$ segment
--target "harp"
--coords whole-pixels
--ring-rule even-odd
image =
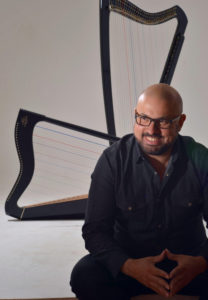
[[[128,98],[133,98],[131,94],[135,87],[139,83],[139,79],[135,77],[136,66],[138,66],[138,76],[141,78],[145,76],[145,71],[141,61],[135,60],[131,53],[134,43],[132,40],[133,35],[130,29],[125,28],[128,22],[135,27],[138,25],[136,32],[137,39],[135,41],[136,45],[146,42],[146,48],[142,51],[146,53],[150,48],[153,52],[162,51],[158,41],[153,45],[152,35],[148,35],[148,31],[153,28],[158,29],[152,33],[159,40],[161,33],[160,27],[162,26],[164,31],[172,20],[176,21],[172,28],[167,30],[167,34],[161,42],[164,43],[164,39],[168,39],[167,49],[164,57],[155,57],[154,59],[159,61],[155,68],[159,68],[159,72],[146,83],[143,83],[140,89],[136,91],[135,96],[136,98],[144,88],[153,83],[158,82],[170,84],[172,79],[182,46],[184,39],[184,34],[187,24],[187,18],[184,12],[179,6],[175,6],[169,9],[155,13],[150,13],[141,9],[127,0],[101,0],[100,11],[100,28],[101,62],[103,89],[105,109],[108,133],[112,135],[122,135],[131,130],[129,126],[127,130],[124,128],[119,128],[118,124],[122,114],[119,106],[124,109],[123,118],[126,117],[126,111],[133,111],[134,105],[133,100],[131,99],[130,108],[126,104],[130,102]],[[123,98],[124,90],[120,93],[117,101],[117,91],[112,91],[112,86],[116,88],[119,84],[118,81],[114,80],[116,76],[120,79],[118,73],[124,72],[128,73],[129,64],[133,70],[133,76],[127,75],[122,82],[131,82],[138,81],[132,85],[128,84],[126,88],[130,92]],[[125,48],[124,54],[119,61],[120,66],[125,60],[127,65],[127,70],[116,69],[119,71],[112,77],[112,72],[114,68],[114,63],[122,48]],[[119,43],[118,36],[121,33],[124,37],[128,29],[130,32],[130,37],[128,40],[125,36],[124,42]],[[118,32],[114,33],[112,29],[113,27],[113,20],[117,15],[119,19],[115,22],[118,28],[124,28]],[[152,60],[152,54],[150,51],[148,57],[143,56],[140,60]],[[153,72],[153,63],[149,63],[146,66]],[[136,48],[137,56],[140,56],[141,49]],[[139,30],[144,34],[139,38]],[[131,124],[132,119],[131,116],[127,123]],[[116,48],[115,53],[110,50]],[[109,45],[114,43],[115,48]],[[149,38],[149,43],[144,40]],[[147,38],[143,35],[147,35]]]
[[[34,204],[19,206],[17,202],[29,184],[34,174],[35,165],[40,165],[37,177],[44,177],[48,180],[52,181],[53,188],[50,192],[50,196],[55,193],[54,186],[58,178],[64,175],[57,174],[59,169],[67,169],[64,176],[72,181],[75,171],[78,171],[78,177],[80,182],[90,176],[90,172],[86,172],[86,167],[90,167],[91,171],[100,153],[98,150],[99,148],[103,149],[108,146],[108,143],[119,139],[107,134],[54,119],[35,113],[21,109],[18,115],[15,128],[15,139],[17,151],[20,163],[20,171],[17,180],[6,201],[5,208],[7,214],[22,220],[31,219],[82,219],[84,215],[87,194],[83,194],[78,196],[65,197],[59,200],[47,201],[41,202]],[[46,170],[42,170],[46,164],[51,167]],[[42,190],[42,197],[44,197],[43,189],[48,187],[45,183]],[[29,192],[28,197],[34,198],[33,194]],[[59,127],[68,129],[66,131],[62,130],[58,130]],[[52,133],[47,135],[44,134],[45,131]],[[86,165],[92,161],[91,167]],[[69,162],[74,165],[71,169]],[[52,164],[50,161],[48,158],[52,158]],[[60,139],[62,135],[65,139]],[[39,184],[35,182],[35,187]],[[84,160],[85,165],[81,164]],[[68,141],[65,140],[67,135]],[[74,169],[78,166],[78,170]],[[91,145],[86,146],[87,143]]]
[[[160,76],[155,80],[170,84],[175,69],[184,39],[184,33],[187,23],[187,19],[182,9],[177,6],[171,8],[157,13],[149,13],[144,11],[128,1],[124,0],[100,0],[100,33],[101,65],[105,111],[108,133],[104,133],[51,118],[32,112],[21,109],[18,115],[15,128],[15,141],[20,164],[20,171],[17,179],[6,201],[5,206],[6,214],[21,220],[36,219],[83,219],[84,215],[90,176],[96,162],[102,151],[112,143],[119,139],[115,134],[120,130],[119,134],[126,133],[118,128],[117,127],[119,111],[114,100],[114,96],[115,92],[112,88],[112,80],[115,87],[116,83],[112,74],[113,64],[111,59],[112,53],[110,49],[110,42],[113,38],[110,29],[110,16],[118,15],[122,19],[131,21],[136,24],[141,24],[149,28],[152,25],[164,24],[173,19],[177,20],[177,25],[169,46],[167,58],[164,59],[164,68],[162,67]],[[33,191],[30,191],[30,185],[38,189],[37,196],[33,197]],[[51,188],[46,188],[45,181],[50,181]],[[25,195],[26,203],[20,204],[21,200]],[[62,178],[61,187],[59,190],[57,185],[61,179]],[[59,172],[60,168],[65,171],[62,176]],[[66,192],[62,193],[63,186],[66,186]],[[39,199],[40,203],[36,203],[35,197]],[[125,106],[126,99],[120,104]],[[83,183],[83,189],[79,188]],[[43,197],[39,190],[43,191]],[[66,194],[70,189],[70,195]],[[33,183],[36,177],[37,182]],[[67,166],[71,163],[72,167]],[[67,137],[67,141],[63,140]],[[52,159],[52,163],[48,161]],[[142,71],[140,75],[142,78]]]

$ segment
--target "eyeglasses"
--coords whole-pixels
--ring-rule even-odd
[[[150,126],[150,125],[153,121],[159,128],[163,129],[167,129],[171,127],[172,123],[181,117],[181,115],[178,116],[172,119],[167,119],[163,118],[153,119],[144,115],[141,115],[136,112],[135,115],[135,120],[137,124],[146,127]]]

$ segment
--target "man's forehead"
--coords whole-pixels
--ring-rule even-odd
[[[169,117],[178,113],[178,109],[176,105],[171,101],[167,101],[163,98],[160,96],[155,95],[153,96],[149,96],[142,94],[138,101],[136,109],[138,113],[145,115],[149,117],[158,118]]]
[[[157,104],[161,102],[161,105],[167,102],[168,105],[171,101],[167,101],[162,95],[158,93],[159,94],[153,93],[155,94],[148,94],[144,93],[140,95],[138,99],[138,105],[144,105],[142,104],[153,105],[159,105]]]
[[[156,84],[149,87],[145,90],[141,94],[138,99],[137,106],[136,105],[137,110],[145,109],[146,110],[147,108],[153,110],[155,109],[160,110],[164,110],[164,112],[162,113],[169,114],[178,114],[182,113],[183,109],[183,105],[181,96],[180,96],[176,90],[168,85],[164,84]]]

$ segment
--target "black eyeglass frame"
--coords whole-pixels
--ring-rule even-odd
[[[174,121],[175,121],[181,117],[181,114],[178,116],[172,119],[160,118],[156,118],[156,119],[148,117],[149,116],[139,114],[138,112],[135,112],[135,120],[138,125],[145,127],[149,127],[152,122],[157,123],[159,126],[159,128],[164,129],[169,129]],[[141,120],[142,116],[144,119],[144,117],[149,120],[149,124],[147,125],[145,125],[141,124]],[[167,127],[162,127],[160,123],[161,122],[163,121],[166,121],[167,123]],[[140,122],[138,122],[138,117],[140,118]]]

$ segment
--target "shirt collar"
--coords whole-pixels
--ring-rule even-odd
[[[175,163],[181,155],[182,153],[180,142],[180,140],[179,135],[176,139],[175,143],[174,144],[171,156],[172,158],[172,162]]]
[[[134,138],[136,146],[136,157],[137,155],[136,163],[138,163],[144,160],[145,159],[142,151],[140,147],[138,142],[137,141],[135,137]]]

